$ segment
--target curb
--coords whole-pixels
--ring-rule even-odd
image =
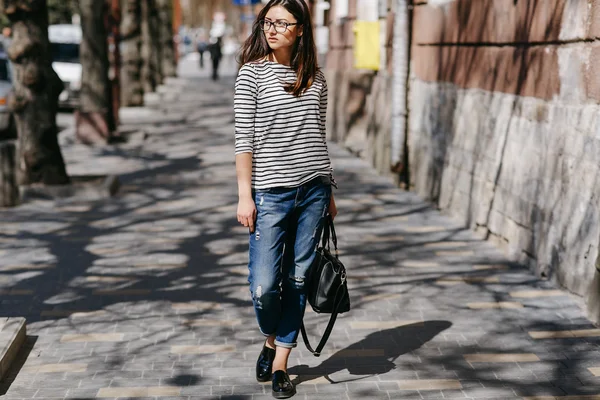
[[[109,198],[115,196],[120,187],[120,181],[118,176],[112,175],[106,176],[95,176],[85,177],[71,176],[72,183],[65,185],[39,185],[21,186],[20,189],[22,201],[33,199],[62,199],[75,197],[86,200],[99,200]]]
[[[6,375],[12,363],[15,359],[25,341],[26,335],[26,318],[18,317],[13,318],[5,318],[0,321],[1,326],[0,331],[0,380],[2,380]]]

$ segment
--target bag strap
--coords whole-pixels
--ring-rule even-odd
[[[323,224],[321,240],[321,247],[323,248],[327,248],[329,251],[329,242],[330,234],[329,219],[330,221],[329,214],[325,219],[324,223]]]
[[[338,256],[338,252],[337,237],[334,226],[333,219],[329,213],[328,217],[329,223],[329,227],[331,234],[331,238],[333,242],[336,255],[336,257]]]
[[[324,222],[321,242],[322,248],[326,248],[330,251],[330,237],[333,243],[335,251],[337,256],[338,252],[337,243],[337,237],[334,226],[333,221],[331,214],[328,214]]]
[[[338,296],[342,287],[346,283],[344,283],[336,290],[335,303],[335,308],[331,316],[327,326],[321,339],[315,351],[311,346],[305,328],[304,324],[302,321],[301,329],[301,333],[306,347],[315,357],[319,357],[321,354],[321,352],[329,338],[332,331],[337,318],[339,308],[343,300],[343,296],[338,300]],[[342,290],[342,294],[344,293]]]
[[[316,350],[313,349],[309,342],[305,328],[304,323],[302,323],[301,327],[301,331],[304,342],[306,347],[315,357],[319,357],[332,331],[337,317],[337,313],[333,313],[330,318],[329,322],[324,334],[319,343]]]

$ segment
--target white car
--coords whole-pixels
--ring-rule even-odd
[[[82,31],[80,25],[68,24],[60,24],[58,25],[50,25],[48,30],[49,38],[53,60],[52,66],[55,71],[63,82],[65,87],[59,98],[59,107],[76,108],[79,104],[81,86],[82,70],[79,51],[82,38]]]

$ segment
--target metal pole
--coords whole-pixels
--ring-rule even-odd
[[[391,171],[403,175],[404,180],[408,179],[406,175],[407,170],[405,148],[408,133],[407,129],[408,121],[408,111],[407,102],[409,75],[410,59],[410,44],[411,27],[410,23],[412,2],[409,0],[397,0],[396,5],[394,31],[393,54],[393,86],[392,109],[391,165]]]
[[[120,0],[111,0],[111,30],[113,42],[113,80],[112,84],[113,102],[113,110],[115,123],[115,127],[119,126],[120,93],[120,73],[121,65],[120,42],[120,31],[121,15]]]

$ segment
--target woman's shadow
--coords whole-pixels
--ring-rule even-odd
[[[343,383],[332,380],[329,375],[347,369],[350,374],[360,376],[354,380],[359,380],[368,376],[384,374],[396,368],[395,360],[402,355],[414,351],[443,331],[453,326],[450,321],[425,321],[424,322],[411,324],[372,333],[363,339],[335,353],[316,367],[310,367],[306,365],[300,365],[290,369],[289,374],[299,375],[294,380],[295,385],[319,377],[323,377],[331,383]]]

